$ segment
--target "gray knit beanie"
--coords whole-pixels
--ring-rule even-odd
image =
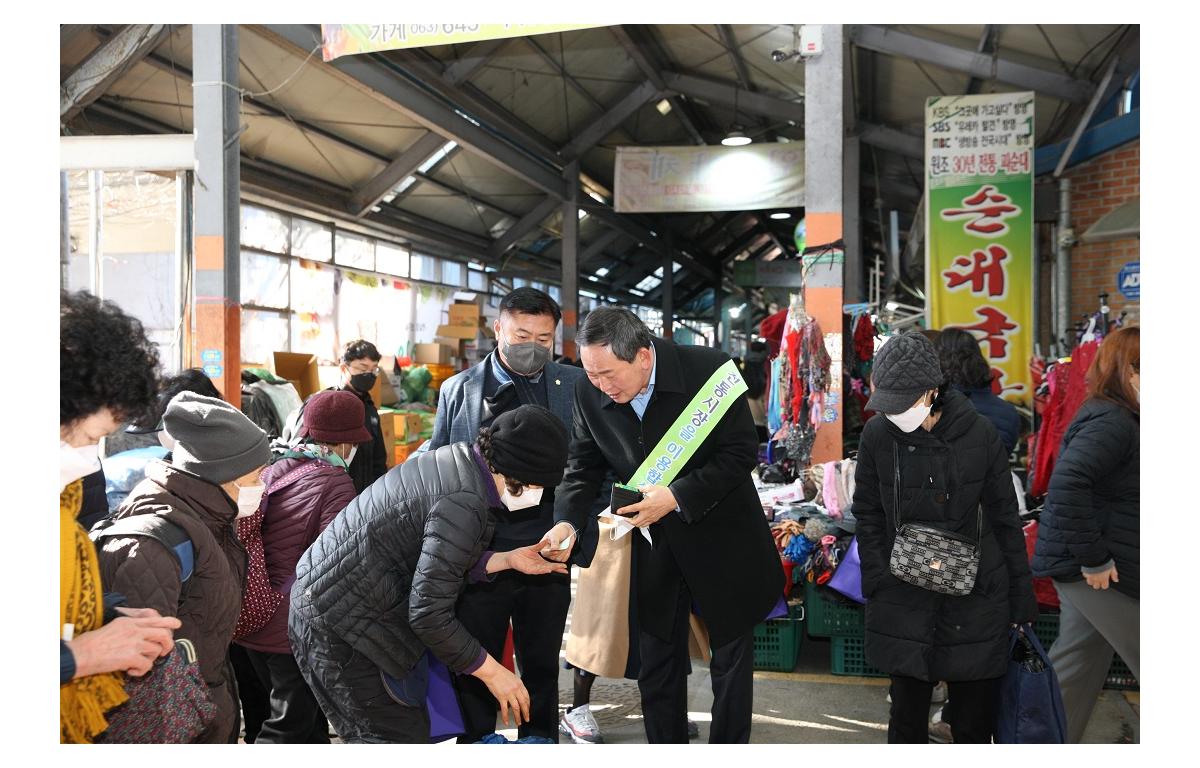
[[[163,417],[164,430],[177,442],[172,453],[172,465],[219,485],[229,482],[267,464],[270,459],[270,450],[266,433],[230,404],[222,400],[184,391],[170,400]]]
[[[921,333],[911,332],[893,337],[883,344],[874,360],[871,378],[872,393],[865,409],[886,414],[899,414],[911,408],[923,393],[942,386],[943,376],[937,352],[931,341]]]

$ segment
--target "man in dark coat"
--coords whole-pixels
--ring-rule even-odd
[[[561,318],[561,309],[546,292],[524,286],[511,292],[501,300],[499,318],[493,323],[499,347],[478,364],[446,380],[441,387],[432,439],[422,446],[422,451],[476,439],[480,426],[490,426],[496,417],[523,405],[539,405],[550,410],[568,430],[571,423],[576,382],[584,377],[582,369],[551,362],[556,329]],[[534,736],[558,741],[558,704],[559,654],[571,596],[569,575],[532,576],[509,571],[488,582],[468,585],[457,607],[458,618],[495,658],[501,657],[511,620],[516,657],[531,698],[531,720],[518,729],[519,738]],[[491,549],[498,551],[536,544],[553,523],[555,490],[547,487],[537,507],[498,513]],[[458,677],[458,691],[467,731],[459,742],[472,743],[495,731],[497,704],[482,681],[470,676]]]
[[[636,600],[641,660],[639,680],[647,738],[652,743],[687,743],[686,680],[688,669],[688,618],[693,605],[707,625],[712,640],[713,722],[709,742],[748,743],[752,711],[753,627],[765,618],[781,595],[783,573],[750,474],[757,461],[757,434],[744,396],[734,403],[669,487],[644,486],[644,500],[625,509],[635,526],[649,529],[654,546],[634,532],[631,600]],[[557,545],[584,527],[601,483],[610,469],[620,478],[629,479],[711,375],[730,358],[715,349],[677,345],[653,337],[646,326],[629,310],[604,306],[590,312],[577,338],[588,381],[577,384],[570,460],[556,506],[557,525],[545,537],[554,557],[564,559],[575,543],[558,552]]]
[[[1006,672],[1010,625],[1035,621],[1037,613],[1014,489],[1004,448],[995,429],[957,390],[939,391],[943,376],[932,344],[918,332],[891,338],[878,353],[872,376],[873,393],[867,407],[885,416],[868,420],[861,439],[853,500],[866,609],[866,655],[869,663],[892,676],[889,742],[926,742],[928,708],[934,683],[945,679],[954,708],[954,742],[990,742],[997,680]],[[900,580],[890,572],[889,562],[896,534],[898,513],[902,522],[927,525],[980,542],[978,577],[970,594],[950,597]]]

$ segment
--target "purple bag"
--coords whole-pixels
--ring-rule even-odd
[[[862,604],[867,602],[862,593],[862,579],[860,562],[857,543],[857,537],[855,537],[845,555],[844,555],[827,585],[849,599]]]

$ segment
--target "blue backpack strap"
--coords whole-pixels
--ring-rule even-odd
[[[105,538],[144,536],[155,539],[175,555],[180,565],[181,583],[186,583],[194,572],[195,560],[193,543],[185,530],[160,515],[144,514],[118,519],[106,518],[95,525],[88,534],[95,543]]]

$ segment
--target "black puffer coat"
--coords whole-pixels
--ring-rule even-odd
[[[452,671],[460,673],[472,667],[480,655],[481,645],[456,618],[454,608],[469,573],[492,537],[494,526],[482,473],[468,444],[456,443],[418,456],[391,470],[355,499],[328,526],[300,559],[292,592],[289,632],[294,653],[299,657],[320,640],[319,635],[331,633],[392,677],[405,678],[427,648]],[[324,654],[311,654],[311,659],[325,658]]]
[[[1034,574],[1069,581],[1082,580],[1081,569],[1115,563],[1119,580],[1112,585],[1115,589],[1136,599],[1140,596],[1140,424],[1138,416],[1126,408],[1108,401],[1093,399],[1083,404],[1065,434],[1060,455],[1051,477],[1045,508],[1039,522],[1039,532],[1033,563]]]
[[[881,415],[865,425],[860,445],[853,502],[866,606],[866,653],[868,662],[886,673],[932,681],[972,681],[998,677],[1005,674],[1009,623],[1033,621],[1037,614],[1014,488],[1003,447],[994,426],[976,411],[961,392],[947,391],[941,417],[931,433],[921,428],[906,434]],[[889,559],[895,535],[894,485],[895,445],[899,447],[901,522],[921,522],[975,539],[979,505],[983,505],[980,570],[972,593],[961,597],[947,596],[900,581],[889,572]]]

